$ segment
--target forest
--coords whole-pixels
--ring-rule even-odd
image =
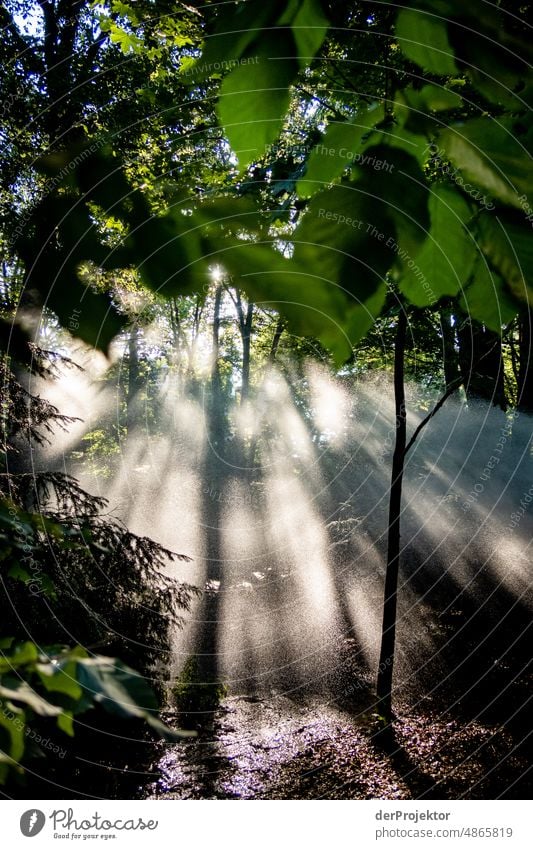
[[[3,0],[0,4],[0,254],[0,578],[0,793],[4,799],[531,799],[531,545],[533,538],[533,182],[530,162],[533,145],[531,3],[446,0],[290,0],[211,2],[156,0]]]

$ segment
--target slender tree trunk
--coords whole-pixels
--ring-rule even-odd
[[[243,348],[242,365],[241,404],[249,397],[250,377],[251,340],[251,335],[254,303],[249,303],[244,317],[242,331],[242,344]]]
[[[469,319],[463,319],[459,324],[457,333],[460,347],[460,353],[459,357],[463,382],[467,396],[486,400],[505,410],[507,406],[504,381],[504,371],[500,336],[482,325]]]
[[[275,360],[279,346],[280,341],[284,328],[284,324],[283,320],[280,316],[277,321],[277,322],[273,339],[268,359],[270,364],[274,364]]]
[[[532,347],[533,335],[532,329],[533,319],[533,310],[527,309],[521,313],[519,320],[519,364],[517,382],[517,407],[522,411],[529,412],[533,412],[533,351]]]
[[[128,387],[126,399],[126,414],[127,436],[130,437],[133,433],[138,410],[137,396],[140,386],[139,361],[138,343],[139,337],[139,328],[135,324],[131,329],[129,337],[128,348]]]
[[[218,651],[219,643],[219,627],[220,583],[223,579],[220,531],[222,519],[222,505],[226,482],[226,466],[224,460],[224,422],[222,388],[220,369],[220,334],[223,287],[219,285],[215,292],[212,331],[211,397],[206,409],[209,446],[203,461],[203,505],[202,514],[205,527],[206,541],[206,585],[197,619],[199,629],[196,638],[196,657],[200,703],[198,707],[205,713],[197,715],[198,725],[209,723],[217,706],[216,694],[220,679]]]
[[[440,318],[443,346],[443,364],[446,390],[453,384],[455,385],[460,374],[458,354],[456,348],[456,343],[455,330],[452,321],[452,310],[449,306],[445,306],[440,311]]]
[[[212,333],[212,365],[211,378],[213,397],[218,403],[221,387],[220,372],[219,368],[220,348],[220,312],[222,300],[223,286],[218,286],[215,293]]]
[[[242,348],[241,392],[241,404],[249,397],[250,374],[251,336],[254,308],[254,304],[249,301],[245,313],[243,306],[240,290],[236,287],[235,295],[230,287],[226,287],[235,307],[237,315],[239,331],[241,336]]]
[[[212,359],[211,372],[211,389],[208,407],[208,430],[211,449],[215,452],[217,457],[222,457],[225,453],[226,410],[220,366],[220,344],[221,310],[224,290],[222,284],[215,290],[212,331],[212,348],[211,355]]]
[[[382,632],[380,658],[377,679],[378,711],[389,723],[392,717],[391,699],[395,646],[397,606],[397,593],[400,553],[400,523],[404,464],[406,441],[406,417],[404,375],[404,369],[407,323],[407,316],[402,306],[398,319],[395,346],[394,373],[395,410],[396,420],[396,437],[393,457],[389,505],[388,545],[384,595]]]

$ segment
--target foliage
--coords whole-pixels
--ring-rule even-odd
[[[531,121],[527,107],[530,85],[525,62],[515,56],[529,56],[529,46],[521,36],[504,30],[504,44],[515,49],[514,58],[499,50],[495,84],[489,82],[489,64],[482,53],[482,39],[493,35],[503,19],[480,2],[465,8],[453,0],[438,4],[428,0],[401,10],[392,33],[406,60],[423,71],[422,86],[398,77],[402,83],[386,102],[361,105],[344,123],[330,122],[308,158],[306,175],[296,183],[305,209],[296,227],[289,228],[284,258],[256,208],[243,203],[238,184],[219,203],[192,202],[178,182],[173,204],[155,216],[141,190],[132,186],[115,153],[102,147],[88,155],[88,140],[41,162],[49,177],[62,187],[42,201],[34,217],[49,220],[59,234],[59,244],[43,252],[42,243],[50,244],[49,233],[32,234],[32,251],[19,247],[38,280],[55,280],[51,303],[65,323],[75,303],[88,302],[78,333],[103,349],[117,329],[118,314],[112,302],[73,285],[75,267],[89,260],[103,267],[136,266],[146,286],[167,296],[201,289],[216,259],[253,298],[273,305],[285,315],[296,333],[316,336],[342,362],[385,307],[385,280],[395,280],[406,298],[415,305],[431,305],[446,296],[470,290],[469,315],[499,330],[530,297],[529,226],[520,213],[530,201],[529,164]],[[288,121],[293,88],[336,38],[321,5],[314,0],[261,7],[245,2],[218,10],[204,50],[194,66],[185,62],[180,81],[195,88],[227,71],[219,85],[218,118],[242,168],[260,160]],[[126,234],[120,247],[110,252],[98,247],[87,204],[91,201],[101,213],[121,220]],[[505,306],[499,319],[485,308],[481,292],[498,291]],[[462,188],[466,181],[493,198],[493,210],[474,202]],[[435,172],[435,151],[451,163],[461,181]],[[478,103],[491,105],[480,117],[472,116],[471,101],[461,95],[466,86]],[[466,34],[474,19],[480,33],[472,40]],[[510,97],[501,96],[504,83]],[[288,196],[297,197],[287,183]]]
[[[453,386],[470,340],[470,369],[462,378],[470,392],[475,344],[504,345],[503,359],[517,397],[520,393],[514,339],[532,304],[531,218],[531,47],[521,20],[479,0],[414,0],[401,6],[292,0],[288,3],[168,4],[168,0],[71,4],[71,17],[62,15],[63,4],[28,5],[11,0],[2,6],[1,58],[6,71],[0,83],[3,102],[0,201],[2,251],[1,360],[2,403],[1,568],[7,597],[6,634],[25,640],[18,619],[37,622],[41,644],[62,644],[58,621],[81,643],[133,662],[150,675],[168,652],[168,627],[188,605],[193,589],[170,580],[164,570],[176,556],[103,515],[107,503],[84,492],[72,476],[27,471],[27,441],[40,444],[70,420],[27,391],[13,371],[15,362],[54,371],[40,351],[35,323],[54,313],[61,327],[106,353],[117,336],[129,347],[121,386],[119,431],[104,426],[85,436],[90,459],[111,455],[134,425],[135,397],[148,397],[150,361],[163,363],[192,396],[214,371],[226,408],[244,374],[245,341],[255,360],[252,387],[279,352],[278,313],[282,318],[282,349],[298,361],[330,351],[347,379],[386,361],[383,348],[392,349],[399,299],[409,306],[414,341],[407,353],[407,371],[422,377],[429,395],[440,382]],[[216,706],[222,693],[198,682],[199,671],[190,660],[175,691],[186,712],[198,705]],[[213,277],[220,292],[214,369],[200,341],[214,323]],[[229,315],[232,303],[246,303],[253,320],[245,336]],[[114,685],[107,671],[78,661],[81,677],[98,676],[102,694]],[[143,328],[154,319],[164,328],[164,342],[149,342]],[[152,403],[154,427],[165,427]],[[32,15],[27,35],[19,23]]]
[[[179,711],[183,723],[187,726],[200,725],[207,720],[219,706],[221,701],[227,694],[227,690],[224,684],[218,681],[204,681],[201,672],[197,656],[192,656],[187,659],[181,672],[172,688],[172,697]]]
[[[21,772],[18,766],[39,754],[39,748],[30,743],[49,731],[40,724],[53,718],[62,734],[74,735],[73,717],[97,705],[120,717],[144,720],[152,730],[169,740],[177,737],[157,719],[157,696],[141,675],[123,663],[125,658],[154,679],[156,688],[161,692],[160,671],[169,648],[169,626],[182,624],[181,611],[188,609],[195,588],[167,577],[165,569],[174,559],[189,559],[166,550],[149,539],[132,535],[120,522],[102,514],[107,502],[84,491],[73,477],[57,472],[24,471],[23,452],[26,443],[42,444],[53,435],[54,426],[66,427],[70,421],[47,402],[30,394],[17,380],[3,356],[0,365],[4,395],[2,427],[2,466],[0,478],[0,570],[5,607],[1,633],[2,645],[0,711],[2,761],[0,772],[2,782]],[[39,352],[40,371],[46,371],[46,358]],[[105,654],[95,654],[82,646],[98,648]],[[74,649],[63,644],[74,640],[79,644]],[[26,639],[35,633],[39,643]]]
[[[142,719],[160,736],[168,741],[175,741],[187,736],[187,732],[168,728],[157,718],[158,705],[155,695],[147,683],[138,673],[115,658],[90,654],[80,646],[70,648],[55,646],[40,649],[33,641],[16,642],[11,638],[1,640],[0,677],[0,784],[5,784],[11,773],[22,775],[26,764],[36,757],[44,757],[45,753],[38,743],[45,739],[47,749],[61,753],[64,736],[73,737],[78,716],[99,706],[108,712],[126,719]]]

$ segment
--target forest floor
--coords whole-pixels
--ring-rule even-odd
[[[231,695],[223,700],[211,723],[200,730],[197,738],[175,745],[161,747],[161,755],[152,766],[153,780],[141,790],[146,799],[458,799],[531,798],[532,787],[530,761],[522,729],[511,730],[502,723],[440,710],[436,700],[425,698],[416,700],[396,699],[395,740],[391,743],[379,742],[378,726],[370,684],[362,677],[347,701],[332,700],[312,693],[301,695],[270,691],[254,695]],[[170,725],[179,725],[179,716],[170,712],[165,717]]]
[[[496,798],[504,793],[512,798],[527,792],[522,782],[511,787],[529,768],[525,756],[513,752],[513,738],[502,729],[475,722],[463,723],[431,712],[414,712],[406,705],[397,706],[396,741],[389,749],[379,745],[374,736],[376,721],[373,716],[362,713],[354,717],[334,706],[321,703],[317,700],[296,702],[278,693],[265,699],[246,696],[233,696],[224,701],[211,728],[201,732],[195,740],[167,748],[156,767],[160,777],[147,788],[147,798],[158,799],[348,799]]]
[[[276,442],[273,466],[259,475],[254,496],[244,497],[244,479],[231,479],[212,463],[199,491],[196,476],[181,472],[183,480],[192,480],[190,499],[185,486],[170,486],[170,514],[191,522],[190,537],[172,520],[161,527],[163,544],[196,557],[176,575],[206,588],[191,616],[192,625],[176,636],[174,680],[188,657],[210,658],[214,669],[206,669],[200,680],[224,682],[229,691],[210,725],[205,725],[195,740],[151,750],[149,771],[136,784],[141,797],[162,799],[435,798],[531,798],[533,785],[530,702],[532,689],[531,634],[533,599],[531,572],[532,511],[515,528],[510,519],[531,483],[531,419],[525,416],[513,424],[513,439],[505,442],[507,454],[479,488],[478,479],[507,425],[501,412],[452,405],[429,424],[411,457],[404,482],[404,504],[395,668],[395,742],[387,747],[376,737],[375,672],[378,661],[385,564],[389,475],[387,463],[376,463],[376,455],[395,427],[390,415],[370,423],[364,418],[380,408],[380,397],[361,395],[360,421],[345,443],[359,446],[355,454],[330,452],[310,464],[313,451],[298,458]],[[150,533],[149,520],[157,524],[158,484],[147,475],[133,513],[122,517],[140,533]],[[167,713],[167,722],[178,727],[179,715]],[[194,545],[196,520],[202,545]]]

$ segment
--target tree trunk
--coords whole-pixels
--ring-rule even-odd
[[[458,353],[456,349],[456,339],[454,326],[452,322],[453,314],[450,306],[444,306],[440,311],[440,320],[443,348],[443,364],[446,389],[457,383],[460,373]]]
[[[284,328],[284,324],[283,320],[280,316],[277,321],[277,322],[273,339],[268,359],[269,363],[272,364],[276,361],[275,360],[279,346],[280,341]]]
[[[508,407],[505,393],[501,338],[499,334],[489,330],[480,324],[467,318],[460,321],[457,331],[460,349],[459,359],[463,381],[466,393],[469,398],[479,398],[488,401],[504,410]]]
[[[517,380],[517,408],[522,411],[527,412],[533,412],[533,357],[532,344],[533,334],[532,330],[533,316],[533,310],[529,309],[525,309],[521,314],[518,321],[519,333],[519,364]]]
[[[138,347],[139,335],[139,330],[138,325],[134,325],[131,329],[129,337],[128,348],[128,387],[126,399],[126,416],[127,436],[130,437],[133,433],[138,412],[137,396],[140,388],[139,357]]]
[[[220,344],[221,310],[223,294],[223,286],[219,285],[215,292],[212,331],[212,341],[211,390],[208,412],[209,416],[208,428],[210,443],[217,456],[221,456],[224,452],[225,424],[225,416],[223,390],[220,368]]]
[[[406,418],[404,372],[407,322],[406,313],[402,306],[398,319],[395,346],[394,373],[395,410],[396,420],[396,435],[392,466],[389,508],[388,545],[384,595],[382,631],[380,657],[377,679],[378,713],[390,723],[392,716],[392,708],[391,699],[395,646],[397,606],[397,593],[400,553],[400,522],[406,436]]]
[[[220,313],[223,290],[221,285],[217,287],[215,294],[213,319],[212,334],[212,365],[211,378],[213,395],[214,399],[219,400],[221,385],[219,365],[220,351]]]
[[[249,394],[250,372],[251,334],[253,318],[254,304],[249,302],[245,312],[243,308],[242,300],[240,291],[237,287],[234,294],[229,286],[227,289],[235,307],[237,315],[239,331],[241,336],[242,348],[241,396],[241,404],[247,399]]]
[[[244,317],[242,332],[242,344],[243,348],[242,363],[241,403],[241,404],[249,397],[250,375],[251,334],[253,317],[253,303],[249,303]]]
[[[217,692],[220,684],[218,651],[219,645],[219,627],[220,585],[223,580],[220,529],[222,521],[222,506],[226,485],[226,470],[224,442],[224,421],[222,389],[220,370],[220,334],[223,288],[221,284],[215,291],[212,332],[211,397],[206,409],[207,416],[208,446],[203,462],[203,501],[202,516],[205,528],[206,558],[205,590],[196,619],[198,626],[195,651],[198,678],[197,682],[199,701],[198,708],[201,712],[196,716],[197,724],[202,725],[211,722],[217,705]]]

